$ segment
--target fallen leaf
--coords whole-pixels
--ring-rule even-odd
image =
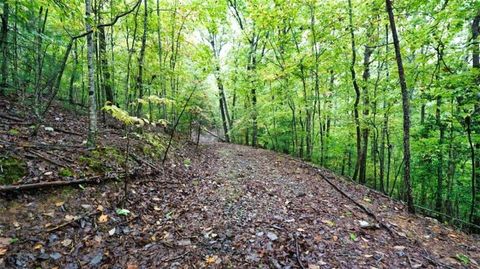
[[[219,262],[219,259],[217,255],[210,255],[212,256],[207,256],[205,260],[205,262],[207,265],[211,265]]]
[[[402,251],[405,250],[406,247],[405,246],[401,246],[397,245],[398,246],[394,246],[394,249],[398,251]]]
[[[56,202],[55,205],[55,206],[60,207],[64,205],[64,201],[58,201],[60,202]]]
[[[110,236],[113,236],[115,233],[116,229],[114,228],[110,230],[108,231],[110,232],[108,232]]]
[[[5,247],[0,247],[0,256],[2,256],[6,254],[7,250],[7,248]]]
[[[97,208],[98,211],[103,211],[104,209],[105,208],[101,205],[98,205]]]
[[[66,221],[71,221],[75,219],[75,216],[70,215],[66,215],[65,218]]]
[[[334,227],[335,225],[336,224],[332,221],[328,220],[322,220],[322,222],[330,227]]]
[[[135,264],[128,264],[127,267],[127,269],[138,269],[138,266]]]
[[[34,250],[38,250],[43,248],[43,245],[40,243],[36,243],[33,248]]]
[[[53,219],[54,215],[54,211],[49,211],[51,212],[44,212],[43,215],[50,217],[52,217]]]
[[[99,216],[98,221],[100,223],[104,223],[108,221],[108,215],[103,214]]]
[[[68,247],[72,242],[72,240],[70,239],[66,239],[61,242],[64,247]]]
[[[267,234],[266,234],[269,239],[273,241],[277,240],[278,238],[278,237],[275,233],[271,232],[267,232]]]

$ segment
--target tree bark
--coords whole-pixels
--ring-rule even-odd
[[[86,8],[86,31],[90,33],[87,36],[87,55],[88,69],[89,95],[89,125],[87,145],[88,147],[93,148],[96,146],[97,122],[97,114],[95,84],[95,78],[94,53],[94,48],[92,32],[92,28],[90,22],[92,9],[91,0],[85,0]]]
[[[352,1],[348,0],[349,12],[349,27],[351,39],[352,61],[351,59],[350,71],[353,85],[355,93],[355,100],[353,109],[354,115],[354,120],[356,131],[356,148],[357,158],[353,176],[353,180],[356,181],[358,177],[360,164],[362,163],[361,144],[361,133],[359,115],[359,110],[358,108],[360,100],[360,95],[361,95],[359,86],[357,81],[355,69],[356,59],[356,53],[355,38],[353,24],[353,14]]]
[[[138,73],[136,81],[136,89],[138,92],[138,98],[143,98],[144,92],[143,82],[144,62],[146,46],[147,31],[148,11],[147,4],[148,0],[144,0],[144,9],[143,32],[143,36],[142,34],[140,53],[138,60]],[[141,116],[142,110],[142,104],[140,101],[137,107],[137,113],[136,111],[137,116]]]
[[[392,34],[395,51],[397,65],[402,98],[403,122],[403,137],[404,173],[403,177],[404,182],[406,199],[408,211],[411,213],[415,213],[414,201],[413,199],[410,172],[410,105],[409,94],[407,86],[400,47],[399,39],[396,27],[392,4],[391,0],[386,0],[386,7],[389,19],[390,26]]]
[[[2,23],[1,28],[1,37],[0,46],[2,55],[1,70],[0,93],[3,96],[8,85],[7,81],[8,77],[8,30],[9,8],[9,4],[6,0],[3,5],[3,12],[1,18]]]

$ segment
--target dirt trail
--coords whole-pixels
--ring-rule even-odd
[[[131,189],[133,193],[128,209],[133,213],[127,218],[115,216],[114,199],[121,190],[120,186],[105,185],[95,188],[89,187],[82,193],[70,196],[63,201],[67,208],[59,212],[53,202],[35,197],[25,198],[29,205],[10,206],[11,220],[22,215],[27,221],[21,224],[25,235],[7,254],[3,261],[9,268],[27,268],[32,265],[45,267],[58,266],[65,268],[96,267],[115,268],[224,268],[445,268],[477,267],[480,251],[479,240],[448,228],[431,219],[407,215],[402,205],[365,188],[336,179],[326,171],[321,172],[353,198],[373,211],[382,222],[395,232],[393,236],[349,200],[343,196],[320,177],[317,169],[283,155],[264,150],[229,144],[215,143],[201,146],[191,162],[177,163],[185,172],[181,178],[165,183],[165,178],[134,182]],[[79,214],[81,204],[104,207],[102,214],[109,215],[108,221],[101,221],[96,217],[85,217],[82,223],[47,233],[37,224],[46,221],[26,217],[29,211],[54,211],[61,220],[64,214]],[[7,236],[13,234],[17,228],[6,225]]]
[[[262,266],[282,268],[286,266],[311,268],[324,267],[362,268],[375,267],[408,267],[462,265],[454,257],[463,253],[478,259],[478,240],[476,246],[467,236],[442,227],[432,220],[410,216],[402,210],[403,206],[365,188],[335,180],[332,175],[325,171],[321,173],[332,180],[347,193],[354,194],[353,198],[374,211],[382,222],[394,230],[394,238],[384,229],[376,228],[377,223],[320,177],[316,169],[288,157],[264,150],[234,145],[218,144],[208,146],[206,151],[211,169],[195,189],[195,202],[189,207],[197,208],[198,212],[189,211],[188,216],[197,217],[202,226],[219,235],[219,239],[212,250],[225,265],[248,267]],[[198,223],[191,223],[192,228],[198,228]],[[440,241],[442,246],[435,245]]]

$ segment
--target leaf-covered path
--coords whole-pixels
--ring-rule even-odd
[[[469,245],[468,237],[443,228],[433,220],[411,217],[402,210],[403,206],[365,188],[337,180],[328,171],[321,171],[291,158],[268,151],[235,145],[217,144],[208,146],[206,153],[206,162],[209,170],[195,188],[193,203],[189,205],[184,224],[193,236],[199,236],[206,244],[202,248],[203,255],[216,255],[220,264],[247,267],[256,267],[262,264],[266,267],[281,268],[287,267],[328,268],[408,267],[461,265],[454,257],[463,253],[473,255],[478,259],[478,245]],[[394,231],[393,236],[349,200],[320,177],[319,173],[331,180],[354,199],[374,211],[380,221]]]
[[[59,191],[51,197],[46,193],[22,197],[18,203],[9,204],[0,221],[9,237],[22,234],[18,241],[12,244],[0,263],[9,268],[53,267],[72,268],[271,268],[417,268],[477,267],[479,259],[479,243],[472,237],[444,226],[431,219],[407,215],[401,204],[360,186],[337,179],[330,173],[283,155],[260,149],[228,144],[212,143],[182,153],[184,160],[168,164],[172,168],[159,178],[133,180],[128,208],[132,212],[126,216],[118,215],[116,202],[121,193],[121,184],[107,184],[96,187],[89,187],[66,194]],[[324,176],[356,201],[373,212],[384,227],[325,181],[320,175]],[[61,226],[65,220],[79,218],[76,222]]]

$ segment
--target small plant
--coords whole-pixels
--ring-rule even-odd
[[[73,171],[70,169],[66,168],[62,168],[61,170],[60,168],[59,174],[60,176],[65,177],[72,177],[73,175]]]
[[[460,253],[456,255],[455,258],[461,262],[466,266],[466,265],[470,264],[470,258],[467,256],[463,254]]]
[[[190,167],[192,162],[191,161],[189,158],[185,158],[187,159],[184,159],[184,164],[186,168]]]
[[[9,130],[8,133],[9,135],[14,136],[18,136],[20,133],[21,132],[17,129],[13,128]]]
[[[124,216],[128,216],[130,213],[130,211],[126,209],[122,209],[124,208],[120,209],[120,208],[116,210],[117,215]]]

